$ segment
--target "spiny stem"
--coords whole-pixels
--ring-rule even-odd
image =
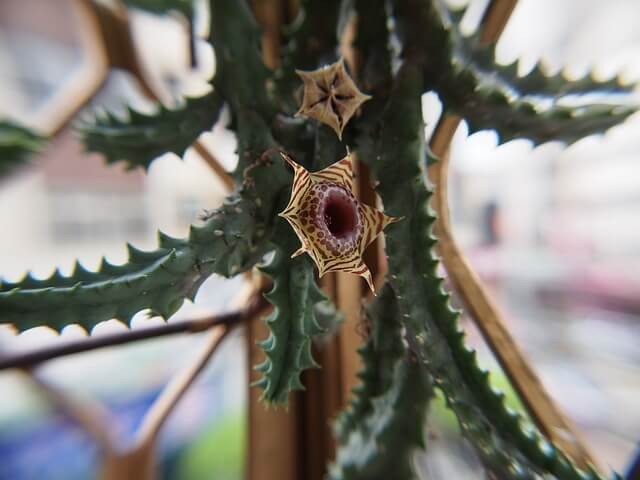
[[[267,305],[261,294],[256,294],[246,308],[230,312],[198,319],[187,320],[174,323],[167,323],[157,326],[85,338],[26,352],[0,354],[0,370],[15,368],[29,368],[46,361],[66,356],[97,349],[176,334],[189,333],[198,333],[219,325],[225,325],[229,326],[242,323],[260,313]]]

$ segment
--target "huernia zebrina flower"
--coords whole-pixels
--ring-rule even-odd
[[[345,68],[343,58],[335,63],[310,72],[295,70],[304,82],[304,90],[302,104],[296,115],[310,117],[328,125],[333,128],[340,139],[345,126],[363,102],[371,98],[359,90]]]
[[[362,257],[364,250],[382,231],[387,225],[401,219],[388,216],[376,209],[362,203],[354,196],[352,162],[350,153],[341,160],[320,171],[312,173],[294,161],[286,154],[282,153],[282,157],[294,170],[291,197],[287,206],[279,215],[287,220],[303,244],[291,257],[307,252],[317,266],[321,277],[326,273],[334,271],[344,271],[362,276],[367,282],[372,291],[374,290],[371,274]]]

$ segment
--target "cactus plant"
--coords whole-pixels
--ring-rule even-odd
[[[209,40],[214,48],[217,69],[208,94],[186,100],[174,111],[159,105],[153,115],[131,111],[125,119],[108,114],[77,125],[86,149],[103,154],[108,163],[124,161],[129,169],[147,168],[154,158],[168,151],[182,155],[201,133],[215,125],[224,104],[230,109],[230,127],[238,137],[238,165],[231,174],[237,187],[220,208],[208,214],[203,226],[193,226],[187,239],[174,239],[160,233],[158,249],[146,253],[129,246],[129,261],[117,267],[104,261],[97,272],[86,271],[79,263],[69,277],[56,272],[49,278],[0,283],[0,321],[12,323],[19,332],[42,324],[58,330],[73,322],[90,329],[102,320],[117,318],[126,322],[144,308],[167,319],[213,273],[231,277],[258,266],[273,282],[266,299],[275,307],[266,320],[272,334],[261,344],[267,359],[257,367],[263,377],[255,383],[267,404],[286,404],[290,391],[305,388],[299,376],[304,369],[317,366],[311,352],[311,340],[339,321],[340,314],[319,288],[312,261],[300,252],[292,229],[279,214],[286,206],[295,177],[283,157],[293,157],[303,170],[317,173],[347,155],[350,147],[370,170],[387,217],[402,218],[385,229],[388,274],[378,296],[366,309],[370,333],[360,353],[364,367],[352,402],[336,422],[338,453],[328,472],[331,479],[415,478],[411,456],[416,449],[425,447],[422,428],[434,388],[440,389],[491,478],[531,479],[536,478],[581,479],[605,478],[592,467],[579,468],[564,452],[504,405],[504,396],[495,391],[466,344],[438,271],[437,243],[432,228],[435,218],[429,204],[433,189],[422,173],[427,163],[438,161],[427,150],[420,97],[432,89],[440,95],[445,111],[464,117],[472,130],[495,129],[503,141],[521,137],[537,143],[553,140],[570,142],[620,123],[635,110],[617,105],[565,106],[557,101],[565,94],[624,89],[612,81],[599,84],[587,78],[571,83],[559,76],[547,77],[538,67],[526,77],[517,77],[513,66],[494,66],[492,45],[483,46],[476,36],[464,37],[457,28],[462,14],[434,0],[300,0],[298,18],[287,30],[280,67],[272,71],[262,62],[259,27],[245,1],[209,0],[211,23]],[[313,82],[316,76],[332,88],[327,75],[337,69],[342,84],[353,84],[336,49],[351,16],[358,16],[353,46],[359,57],[358,89],[351,90],[357,100],[344,117],[310,113],[321,101],[332,102]],[[37,136],[4,122],[0,126],[0,170],[1,174],[42,144]],[[156,12],[179,11],[191,18],[191,2],[174,0],[162,2],[127,1],[128,5]],[[550,100],[543,109],[535,101],[540,95]]]

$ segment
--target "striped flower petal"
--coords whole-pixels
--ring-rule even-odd
[[[341,160],[319,172],[311,173],[291,159],[288,155],[282,153],[282,157],[294,169],[291,197],[287,206],[279,215],[287,220],[300,240],[302,245],[291,257],[307,252],[317,265],[321,277],[327,272],[342,271],[362,276],[367,282],[372,291],[374,290],[371,274],[362,257],[364,250],[382,231],[387,225],[401,219],[388,216],[374,208],[360,202],[354,195],[352,158],[350,154]]]

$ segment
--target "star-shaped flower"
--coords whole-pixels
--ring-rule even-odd
[[[361,92],[345,69],[343,58],[335,63],[310,72],[295,70],[304,82],[304,90],[302,104],[296,115],[306,116],[317,120],[330,126],[336,133],[340,139],[345,126],[363,102],[372,97]]]
[[[353,175],[351,155],[318,172],[311,173],[291,159],[288,155],[282,153],[282,157],[295,170],[290,201],[284,211],[279,214],[287,220],[303,245],[292,255],[292,258],[306,252],[311,256],[318,267],[320,278],[327,272],[342,271],[356,274],[364,277],[372,291],[374,290],[371,273],[363,261],[362,255],[367,246],[378,236],[387,225],[399,220],[360,202],[353,194]]]

